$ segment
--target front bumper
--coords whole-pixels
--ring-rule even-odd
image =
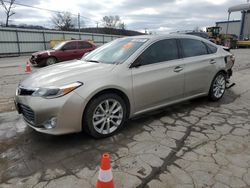
[[[45,58],[39,58],[33,55],[32,55],[30,59],[29,60],[31,64],[36,65],[43,65],[45,62]]]
[[[50,99],[45,99],[41,97],[25,96],[20,95],[16,95],[15,100],[16,105],[19,112],[23,114],[24,120],[28,125],[34,129],[39,132],[55,135],[67,134],[69,133],[80,132],[82,129],[82,116],[84,109],[85,104],[85,100],[73,91],[67,95],[58,98]],[[56,126],[53,128],[47,129],[44,125],[49,119],[56,117]]]

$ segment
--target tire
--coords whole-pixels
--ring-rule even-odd
[[[50,57],[46,59],[46,64],[45,62],[46,66],[47,66],[55,64],[57,61],[55,57]]]
[[[210,87],[209,94],[209,99],[212,101],[216,101],[220,100],[223,96],[225,92],[226,88],[226,74],[222,72],[218,72],[220,73],[217,73],[212,82]]]
[[[83,116],[83,128],[87,133],[96,138],[103,138],[108,137],[114,134],[122,128],[126,120],[126,117],[127,109],[124,101],[119,95],[111,93],[107,93],[96,97],[91,100],[87,106]],[[109,108],[109,113],[108,111]]]

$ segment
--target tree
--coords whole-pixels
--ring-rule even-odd
[[[72,16],[70,12],[61,12],[63,13],[59,13],[55,14],[52,18],[52,21],[54,25],[57,29],[67,31],[73,29],[74,29],[75,25],[73,22]]]
[[[124,21],[123,23],[118,15],[114,15],[116,16],[104,16],[103,18],[103,22],[105,27],[114,28],[125,29],[125,26]]]
[[[12,0],[8,1],[8,3],[5,2],[7,1],[1,0],[0,1],[1,5],[4,9],[6,15],[6,19],[5,26],[8,27],[9,25],[9,18],[15,14],[14,10],[13,12],[12,9],[13,8],[15,7],[13,6],[15,1],[16,0]]]
[[[200,32],[202,30],[198,27],[200,26],[196,26],[194,29],[195,32]]]
[[[121,29],[125,30],[126,28],[126,26],[124,22],[120,23],[119,22],[118,28]]]

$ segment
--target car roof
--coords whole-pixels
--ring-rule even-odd
[[[62,42],[90,42],[88,40],[84,40],[74,39],[72,40],[66,40]]]
[[[174,33],[172,34],[168,34],[146,35],[133,36],[130,38],[138,38],[149,39],[150,41],[157,40],[165,39],[178,38],[183,38],[194,39],[206,42],[214,45],[213,43],[206,39],[198,36],[186,34],[185,33],[181,34],[178,34]]]

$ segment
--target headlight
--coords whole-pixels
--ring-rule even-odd
[[[55,98],[60,97],[69,93],[84,84],[80,82],[76,82],[74,83],[58,87],[44,88],[39,88],[34,91],[36,92],[33,92],[32,96],[48,98]]]
[[[40,58],[41,55],[37,54],[39,55],[35,55],[34,58],[35,59]]]

